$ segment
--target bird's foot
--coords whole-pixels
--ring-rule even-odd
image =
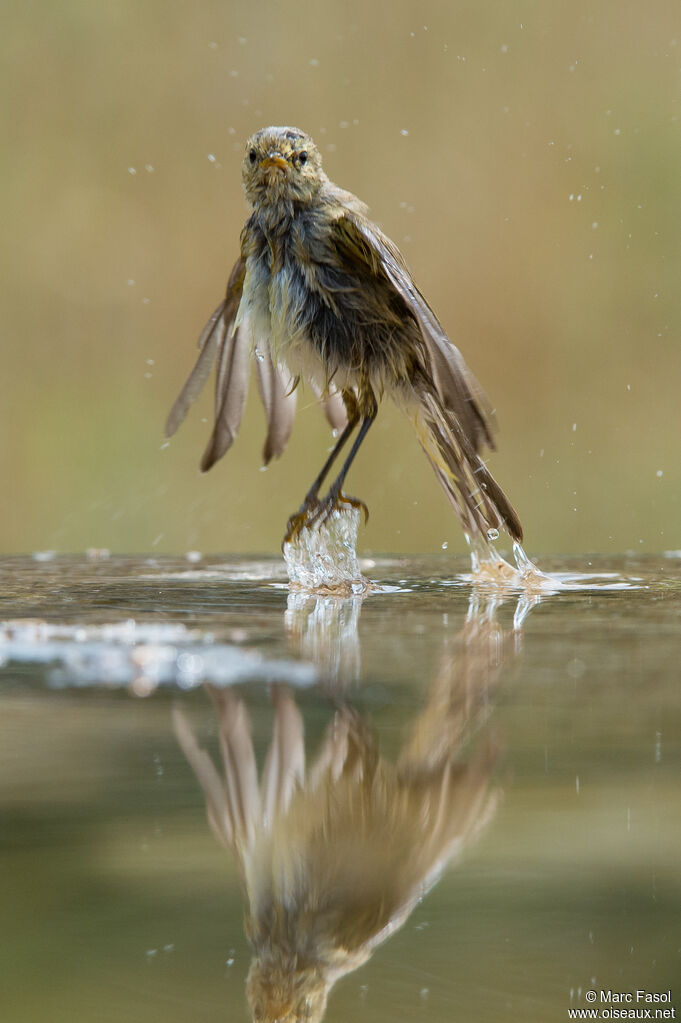
[[[288,520],[282,546],[293,541],[310,522],[312,517],[318,509],[320,504],[319,498],[315,495],[308,494],[297,512],[290,516]]]
[[[320,499],[315,495],[308,495],[298,511],[288,519],[283,544],[289,543],[298,537],[303,529],[324,524],[336,509],[341,511],[345,505],[364,512],[365,524],[369,517],[368,507],[362,500],[342,493],[340,490],[336,491],[332,488],[328,495]]]

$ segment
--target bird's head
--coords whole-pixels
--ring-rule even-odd
[[[252,205],[271,204],[284,200],[302,202],[311,201],[316,195],[324,179],[320,155],[312,139],[299,129],[288,127],[269,127],[260,130],[247,140],[243,165],[243,181],[246,197]]]

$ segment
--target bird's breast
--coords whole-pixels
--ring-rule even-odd
[[[273,361],[286,363],[294,376],[316,377],[320,374],[309,364],[314,355],[311,349],[309,325],[310,298],[304,276],[295,260],[273,253],[269,247],[264,247],[257,255],[247,260],[240,318],[249,321],[253,350],[268,343]]]

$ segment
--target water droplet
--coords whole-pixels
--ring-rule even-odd
[[[441,544],[441,549],[443,550],[447,550],[448,548],[448,543],[449,542],[445,541]]]
[[[265,360],[265,356],[263,352],[259,349],[256,347],[254,351],[255,356],[256,358],[259,362],[263,362]]]
[[[487,532],[487,538],[491,541],[495,541],[499,538],[500,534],[498,529],[494,528],[490,528]]]

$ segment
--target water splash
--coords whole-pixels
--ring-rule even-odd
[[[531,560],[519,542],[512,544],[515,567],[502,557],[493,545],[480,538],[472,539],[467,535],[466,539],[471,551],[471,573],[458,576],[465,582],[503,594],[520,591],[523,597],[518,606],[515,617],[516,627],[520,627],[530,611],[542,597],[568,591],[637,589],[643,580],[636,576],[626,576],[616,572],[542,572]]]
[[[307,592],[342,596],[367,594],[374,587],[361,573],[356,552],[356,545],[361,511],[347,504],[334,510],[324,522],[303,528],[297,536],[282,546],[291,590],[303,590]]]
[[[520,543],[514,541],[513,548],[515,567],[503,558],[489,540],[490,534],[497,531],[489,531],[487,540],[465,536],[471,549],[471,570],[470,581],[478,585],[498,587],[500,590],[521,589],[527,592],[556,592],[563,587],[563,583],[556,577],[542,572],[529,558]]]

